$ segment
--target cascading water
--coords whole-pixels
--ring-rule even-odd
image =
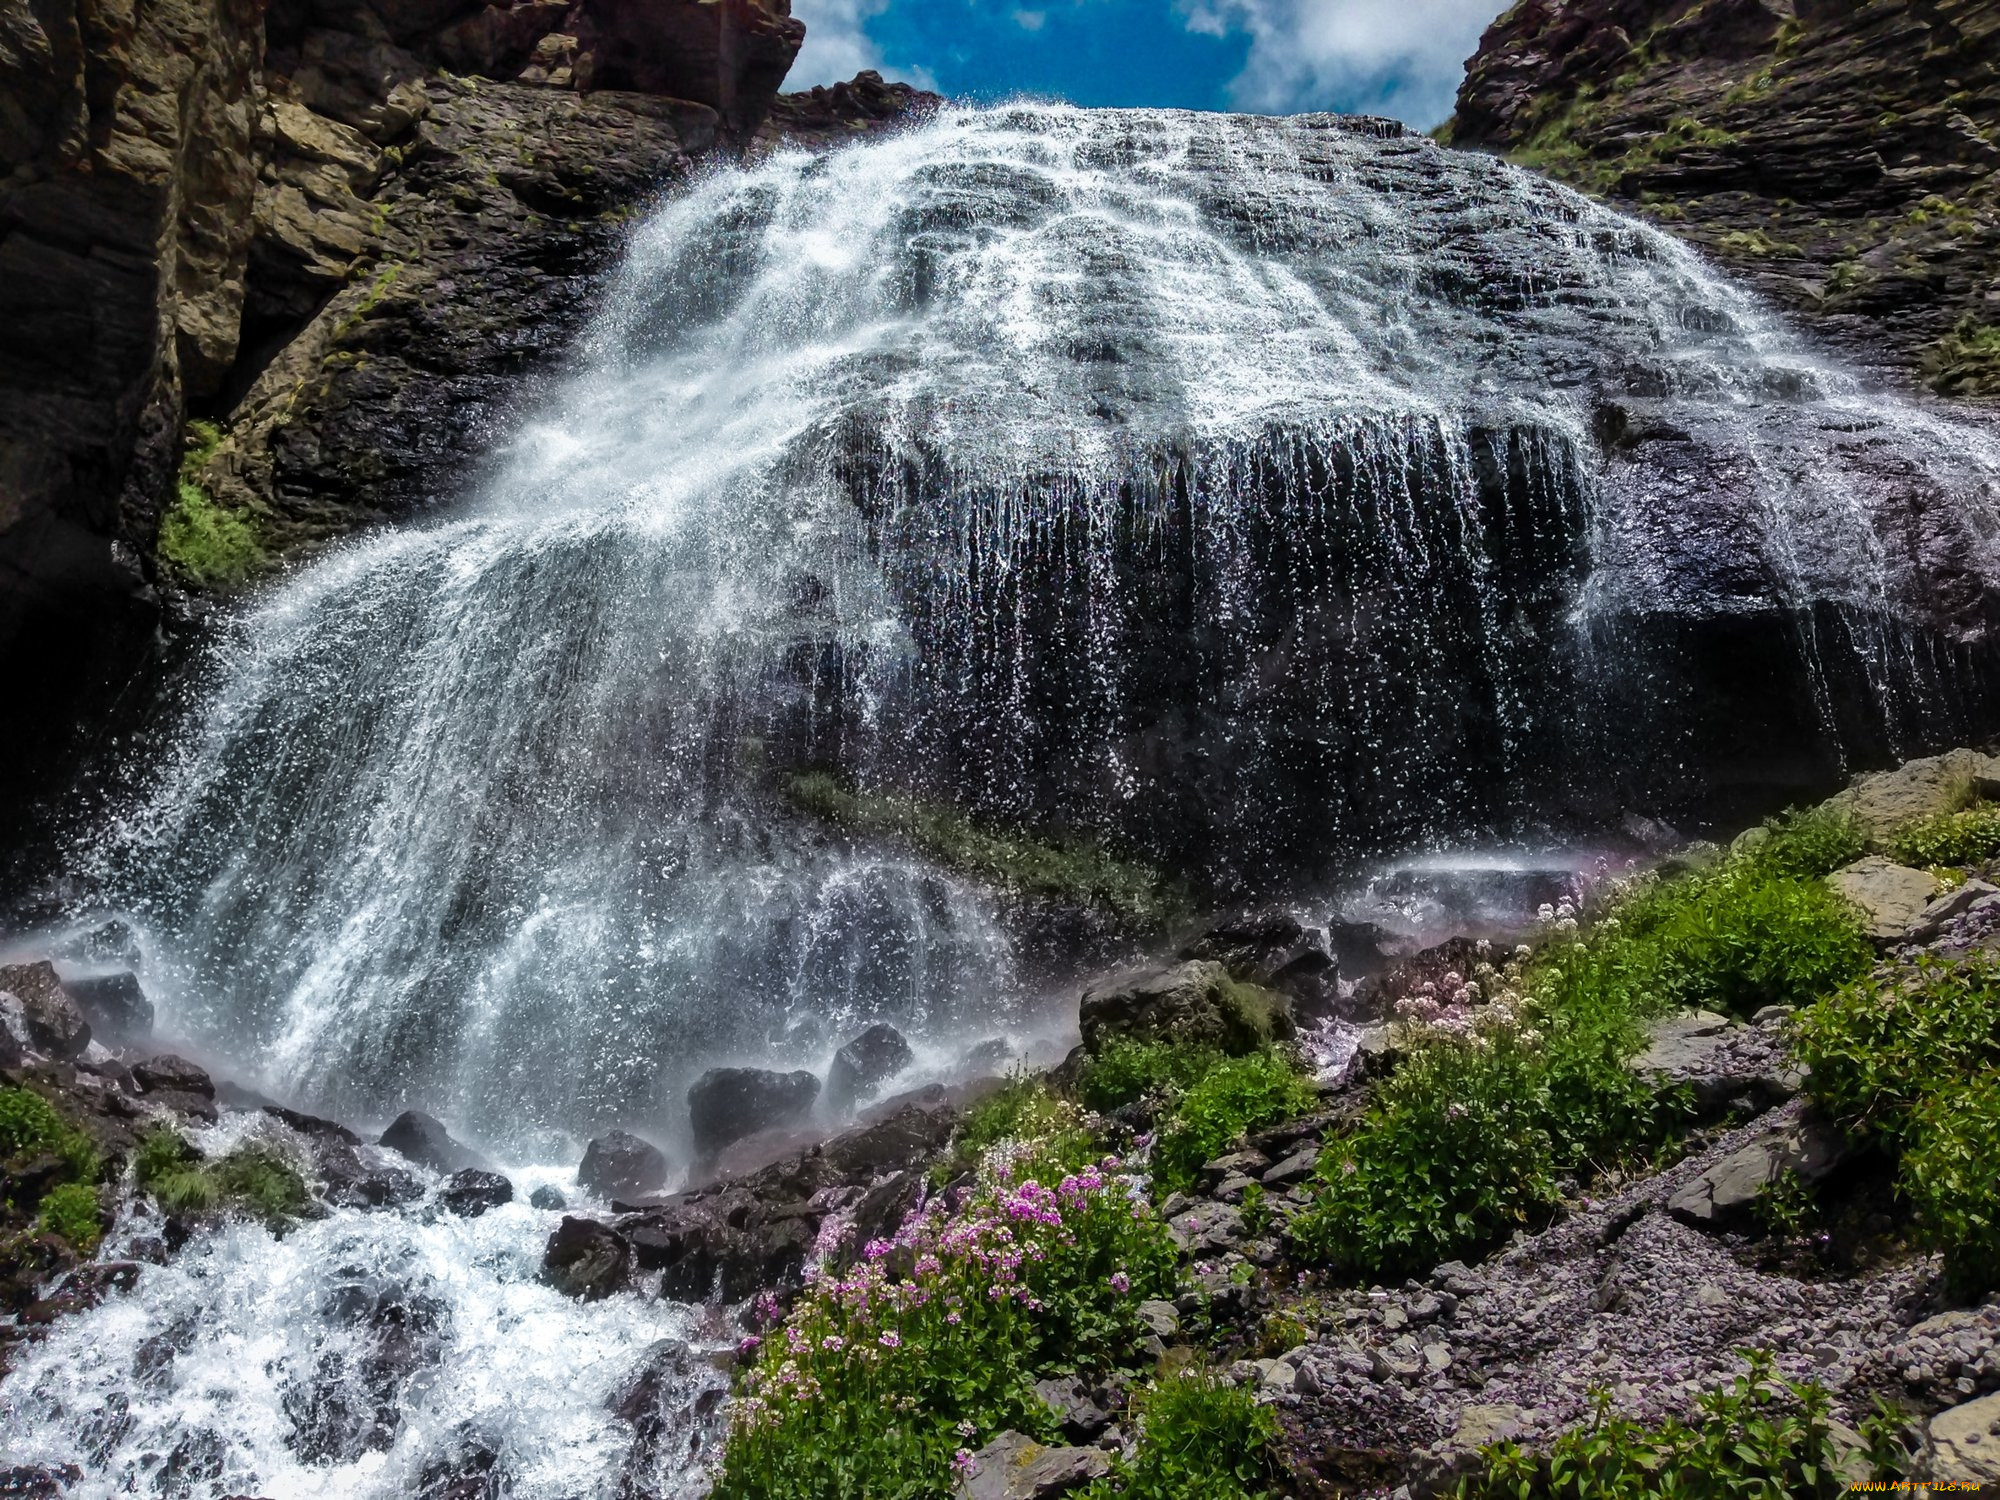
[[[1013,932],[988,893],[918,859],[828,837],[785,799],[786,777],[809,768],[1015,820],[1094,829],[1223,891],[1260,887],[1360,852],[1700,800],[1761,763],[1798,778],[1983,723],[2000,513],[2000,447],[1922,408],[1857,389],[1669,238],[1492,160],[1454,155],[1371,122],[1013,107],[966,112],[823,158],[789,153],[700,183],[644,226],[575,374],[455,520],[358,542],[286,581],[233,625],[179,751],[90,862],[103,901],[141,926],[162,1026],[298,1104],[360,1120],[420,1104],[520,1153],[610,1121],[667,1131],[686,1080],[715,1061],[817,1066],[846,1032],[881,1018],[941,1045],[1002,1030],[1031,998]],[[180,1294],[142,1289],[44,1346],[8,1384],[8,1402],[77,1450],[89,1398]],[[507,1250],[438,1246],[417,1226],[356,1228],[352,1216],[306,1231],[285,1275],[326,1278],[347,1234],[396,1240],[353,1255],[472,1256],[505,1289]],[[386,1458],[321,1461],[311,1494],[391,1494],[437,1425],[422,1395]],[[267,1476],[301,1462],[270,1380],[234,1391],[251,1414],[215,1439]],[[193,1371],[122,1392],[127,1425],[93,1443],[124,1463],[202,1383]],[[244,1340],[304,1348],[305,1296],[245,1314]],[[616,1466],[581,1456],[566,1488],[517,1478],[516,1495],[581,1493]],[[617,1313],[561,1337],[623,1339]]]

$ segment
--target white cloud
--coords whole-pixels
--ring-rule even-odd
[[[1027,9],[1018,9],[1013,12],[1013,19],[1022,29],[1032,32],[1037,32],[1043,29],[1047,18],[1047,12]]]
[[[1212,35],[1247,32],[1252,44],[1244,69],[1231,85],[1232,101],[1241,109],[1278,113],[1334,108],[1395,116],[1424,129],[1449,116],[1464,67],[1486,26],[1505,8],[1504,0],[1177,0],[1188,29]]]
[[[887,63],[866,31],[867,21],[887,10],[892,0],[794,0],[792,14],[807,24],[806,40],[784,84],[791,91],[847,80],[865,69],[874,69],[888,79],[905,81],[931,89],[936,84],[923,68],[903,68]]]

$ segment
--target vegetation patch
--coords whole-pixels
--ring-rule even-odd
[[[68,1242],[79,1254],[90,1255],[101,1241],[103,1230],[102,1204],[96,1188],[82,1182],[71,1182],[54,1187],[41,1201],[37,1227],[40,1232],[57,1236]]]
[[[1233,1500],[1262,1496],[1273,1475],[1272,1455],[1279,1430],[1275,1415],[1248,1390],[1224,1384],[1207,1371],[1193,1370],[1162,1379],[1141,1393],[1132,1402],[1142,1438],[1130,1464],[1121,1464],[1119,1473],[1084,1490],[1083,1500]]]
[[[1247,1132],[1271,1126],[1306,1113],[1318,1099],[1315,1089],[1287,1057],[1272,1048],[1245,1057],[1218,1060],[1183,1091],[1153,1145],[1153,1174],[1158,1192],[1188,1191],[1197,1184],[1203,1164],[1218,1157]]]
[[[1128,925],[1147,930],[1165,927],[1185,914],[1186,898],[1151,868],[1116,856],[1095,839],[998,831],[981,825],[953,807],[898,793],[867,793],[851,789],[829,774],[817,772],[790,776],[781,787],[788,802],[807,815],[852,835],[896,841],[963,875],[1022,895],[1104,910]]]
[[[1530,1452],[1508,1442],[1486,1450],[1484,1469],[1462,1479],[1455,1492],[1459,1500],[1645,1500],[1666,1495],[1692,1500],[1834,1500],[1858,1481],[1896,1479],[1905,1467],[1894,1420],[1883,1413],[1863,1422],[1859,1450],[1832,1423],[1830,1393],[1816,1382],[1793,1382],[1776,1374],[1769,1354],[1750,1354],[1750,1370],[1725,1389],[1702,1394],[1693,1421],[1673,1419],[1654,1429],[1613,1413],[1609,1393],[1599,1392],[1592,1422],[1557,1439],[1546,1453]]]
[[[192,1144],[170,1129],[161,1128],[144,1137],[135,1158],[135,1176],[139,1186],[153,1196],[165,1213],[196,1215],[228,1210],[256,1218],[277,1231],[295,1222],[310,1209],[311,1196],[300,1173],[279,1154],[263,1146],[247,1143],[212,1161],[205,1160]]]
[[[1931,387],[1942,394],[1952,396],[1980,396],[2000,393],[2000,328],[1967,314],[1939,343],[1926,361],[1925,373]]]
[[[187,444],[174,498],[162,518],[157,547],[159,557],[182,577],[202,588],[220,588],[242,583],[263,569],[269,558],[254,516],[218,504],[199,483],[199,474],[219,446],[223,435],[214,424],[197,421],[188,423]]]
[[[46,1154],[62,1159],[73,1180],[92,1181],[101,1173],[101,1161],[96,1147],[86,1135],[67,1124],[45,1097],[24,1088],[0,1088],[0,1160]]]
[[[1588,932],[1577,931],[1574,913],[1556,918],[1557,934],[1526,961],[1447,977],[1443,991],[1430,984],[1401,1002],[1403,1062],[1377,1089],[1366,1116],[1346,1135],[1326,1142],[1311,1203],[1290,1230],[1298,1254],[1354,1275],[1404,1274],[1488,1245],[1550,1211],[1561,1200],[1563,1180],[1648,1160],[1685,1124],[1687,1103],[1674,1091],[1657,1092],[1630,1069],[1652,1018],[1686,1006],[1746,1014],[1764,1005],[1805,1003],[1865,973],[1872,956],[1855,917],[1819,878],[1853,858],[1866,843],[1850,819],[1808,812],[1776,820],[1741,852],[1702,872],[1641,881],[1616,898]]]
[[[1960,867],[1979,864],[2000,855],[2000,807],[1980,806],[1957,812],[1937,815],[1923,820],[1897,833],[1890,844],[1890,852],[1901,863],[1919,868]]]
[[[2000,1079],[2000,957],[1979,954],[1954,963],[1925,956],[1889,982],[1856,983],[1804,1009],[1793,1021],[1794,1052],[1809,1071],[1808,1093],[1856,1136],[1881,1147],[1901,1162],[1899,1184],[1914,1212],[1920,1233],[1945,1255],[1948,1275],[1957,1288],[1972,1295],[2000,1286],[2000,1109],[1993,1090]]]

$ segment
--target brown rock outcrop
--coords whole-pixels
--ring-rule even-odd
[[[1853,359],[1959,396],[2000,395],[2000,187],[2000,13],[1976,0],[1520,0],[1489,29],[1470,65],[1447,136],[1454,145],[1494,150],[1659,220],[1805,318]]]

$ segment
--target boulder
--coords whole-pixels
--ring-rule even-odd
[[[1779,1036],[1763,1028],[1742,1026],[1712,1012],[1697,1011],[1663,1018],[1652,1025],[1648,1047],[1630,1066],[1658,1088],[1686,1087],[1700,1119],[1717,1119],[1734,1107],[1769,1108],[1797,1094],[1801,1081]]]
[[[397,1117],[378,1139],[380,1145],[436,1172],[447,1174],[470,1168],[490,1171],[490,1165],[476,1153],[456,1142],[441,1122],[424,1112],[410,1109]]]
[[[567,1199],[561,1191],[552,1185],[545,1184],[532,1192],[529,1199],[530,1205],[537,1210],[546,1211],[559,1211],[567,1208]]]
[[[578,1170],[578,1184],[584,1190],[604,1199],[634,1199],[656,1191],[665,1185],[669,1171],[668,1159],[658,1148],[626,1132],[615,1130],[590,1142]]]
[[[828,1072],[826,1090],[828,1107],[837,1112],[844,1111],[855,1102],[871,1096],[882,1083],[908,1067],[914,1056],[909,1044],[896,1027],[878,1022],[837,1050]]]
[[[564,1294],[586,1301],[600,1300],[626,1288],[632,1270],[632,1246],[620,1233],[595,1220],[565,1217],[546,1245],[540,1279]]]
[[[1897,769],[1861,776],[1825,805],[1852,814],[1872,838],[1881,838],[1922,819],[1955,810],[1968,795],[2000,797],[2000,758],[1961,748],[1933,757],[1910,761]]]
[[[1109,1456],[1097,1449],[1045,1446],[1017,1431],[1004,1432],[974,1455],[971,1471],[959,1478],[953,1492],[955,1500],[1035,1500],[1070,1493],[1109,1474]]]
[[[695,1152],[706,1160],[732,1142],[757,1131],[798,1122],[808,1115],[821,1088],[817,1076],[805,1071],[783,1073],[757,1068],[721,1068],[708,1070],[689,1090],[687,1094]]]
[[[1808,1183],[1823,1180],[1847,1160],[1851,1150],[1844,1135],[1832,1124],[1809,1112],[1788,1122],[1774,1125],[1699,1175],[1670,1199],[1668,1209],[1675,1219],[1699,1227],[1722,1227],[1740,1223],[1768,1190],[1789,1170]]]
[[[761,124],[804,38],[805,24],[789,16],[789,0],[581,0],[566,23],[579,42],[573,78],[577,88],[629,90],[695,101],[715,109],[732,135],[747,137]]]
[[[93,1037],[108,1047],[124,1047],[150,1040],[156,1015],[135,974],[127,971],[66,980],[63,985],[88,1023]]]
[[[1920,1477],[1973,1490],[2000,1484],[2000,1393],[1954,1407],[1933,1417],[1927,1427],[1923,1452],[1919,1461]]]
[[[466,1218],[477,1217],[491,1209],[503,1206],[513,1201],[514,1191],[511,1181],[503,1175],[475,1168],[466,1168],[450,1175],[440,1188],[437,1197],[438,1204],[449,1212]]]
[[[633,1429],[634,1438],[618,1493],[635,1499],[660,1494],[654,1483],[644,1482],[663,1474],[678,1475],[699,1471],[717,1435],[713,1423],[730,1391],[728,1377],[709,1359],[679,1340],[661,1340],[652,1345],[633,1374],[610,1396],[606,1410]]]
[[[1905,867],[1881,856],[1868,856],[1828,876],[1828,885],[1860,911],[1867,936],[1881,944],[1905,940],[1925,919],[1927,908],[1940,891],[1940,881],[1926,872]]]
[[[30,1049],[58,1059],[75,1059],[85,1051],[91,1040],[91,1029],[72,996],[66,991],[52,963],[41,961],[29,964],[0,967],[0,1011],[18,1034],[18,1040]]]
[[[114,918],[101,923],[98,927],[66,939],[55,951],[57,957],[88,965],[118,965],[131,968],[140,964],[142,952],[135,932],[127,922]]]
[[[1914,941],[1926,941],[1937,936],[1945,925],[1990,897],[2000,895],[2000,888],[1975,877],[1937,896],[1927,904],[1910,934]]]
[[[1284,995],[1233,979],[1225,965],[1214,960],[1190,960],[1167,969],[1127,971],[1086,989],[1080,1003],[1079,1024],[1085,1046],[1093,1056],[1116,1039],[1172,1042],[1180,1045],[1213,1047],[1234,1055],[1247,1054],[1272,1041],[1292,1035],[1290,1004]]]
[[[133,1087],[151,1104],[183,1115],[213,1123],[218,1118],[215,1102],[215,1087],[209,1075],[197,1065],[176,1055],[161,1055],[134,1063],[130,1070]]]
[[[1035,1382],[1036,1395],[1054,1411],[1064,1436],[1076,1443],[1087,1443],[1109,1426],[1110,1417],[1083,1382],[1074,1378],[1050,1378]]]
[[[1289,981],[1323,975],[1337,966],[1327,930],[1305,925],[1291,912],[1273,909],[1240,913],[1214,926],[1179,951],[1180,959],[1221,962],[1237,980],[1270,987],[1285,987]]]

